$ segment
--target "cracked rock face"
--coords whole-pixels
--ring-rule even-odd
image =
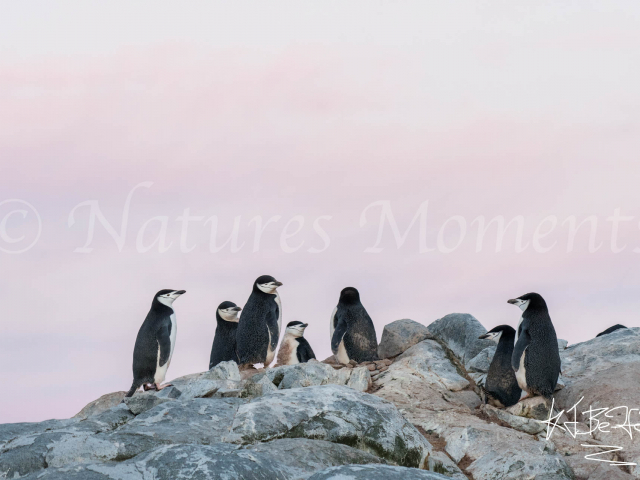
[[[240,407],[234,421],[228,441],[243,444],[265,442],[280,438],[300,438],[321,439],[354,447],[405,466],[420,467],[431,450],[431,445],[398,411],[395,406],[374,396],[357,392],[345,386],[329,385],[325,386],[278,391],[266,397],[261,397]]]
[[[335,467],[324,470],[315,474],[308,479],[311,480],[387,480],[391,479],[414,480],[445,480],[450,478],[442,474],[399,467],[386,466],[358,465],[349,465],[347,466]]]

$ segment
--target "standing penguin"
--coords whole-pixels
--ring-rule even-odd
[[[266,367],[273,361],[279,338],[282,318],[282,309],[279,295],[276,289],[283,284],[270,275],[262,275],[254,282],[253,290],[245,306],[239,322],[236,336],[237,342],[237,349],[240,368],[248,368],[257,363],[262,363]]]
[[[306,328],[308,324],[297,321],[292,321],[287,326],[277,357],[277,363],[280,365],[292,365],[300,363],[305,363],[312,359],[316,358],[314,353],[309,343],[303,336]]]
[[[484,387],[485,401],[496,407],[501,408],[508,407],[515,404],[519,401],[522,392],[515,375],[512,365],[512,357],[514,349],[514,342],[516,331],[510,326],[504,324],[494,328],[485,334],[479,337],[479,339],[491,339],[499,342],[487,374]]]
[[[331,348],[338,362],[347,364],[352,360],[359,362],[378,360],[377,349],[377,339],[374,324],[361,302],[358,290],[352,287],[347,287],[341,291],[339,301],[331,316],[330,322]]]
[[[155,295],[149,312],[138,333],[133,354],[133,375],[134,379],[131,388],[125,396],[131,397],[139,387],[144,385],[145,390],[152,389],[160,390],[171,385],[161,385],[165,378],[174,351],[177,331],[176,315],[172,307],[173,302],[186,292],[182,290],[165,289],[160,291]]]
[[[555,390],[561,367],[556,333],[550,317],[546,303],[538,293],[530,293],[514,299],[508,300],[508,303],[516,305],[522,310],[522,317],[518,330],[518,336],[512,357],[512,366],[515,372],[518,384],[527,394],[525,398],[537,395],[550,399]]]
[[[238,358],[236,344],[236,334],[239,320],[237,314],[242,309],[234,303],[229,301],[225,301],[220,304],[216,311],[216,317],[217,325],[210,355],[209,370],[223,361],[233,361],[238,363]]]

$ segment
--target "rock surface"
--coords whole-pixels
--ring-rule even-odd
[[[18,478],[62,480],[237,479],[402,479],[547,480],[609,480],[640,479],[638,465],[613,466],[585,458],[611,444],[624,447],[619,453],[601,455],[604,460],[640,463],[640,442],[620,427],[628,415],[623,407],[607,413],[610,426],[574,438],[562,422],[573,419],[570,408],[583,397],[578,410],[627,406],[638,409],[633,400],[640,397],[640,328],[625,329],[562,349],[565,342],[559,342],[564,388],[554,394],[555,411],[566,410],[547,440],[549,408],[542,398],[534,397],[502,410],[480,403],[475,382],[483,378],[491,361],[496,344],[476,339],[485,329],[473,316],[453,313],[428,326],[431,337],[420,338],[425,326],[404,319],[388,326],[386,353],[396,358],[348,366],[312,361],[307,364],[241,372],[233,362],[226,362],[209,371],[174,379],[173,386],[158,392],[139,392],[122,404],[123,392],[110,393],[89,404],[72,419],[0,425],[0,479]],[[588,417],[580,414],[575,427],[579,432],[589,432]],[[630,422],[640,423],[637,413],[631,412]]]
[[[396,357],[414,345],[422,341],[431,337],[428,328],[420,323],[408,319],[401,319],[393,322],[385,326],[382,335],[380,343],[378,347],[378,356],[382,359]]]

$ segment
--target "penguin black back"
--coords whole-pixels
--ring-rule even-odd
[[[237,314],[241,309],[234,302],[226,301],[220,304],[216,310],[216,320],[217,324],[210,356],[209,369],[213,368],[221,362],[230,361],[239,362],[237,354],[236,335],[238,324]]]
[[[628,327],[625,326],[620,324],[613,325],[615,326],[610,327],[596,335],[596,338],[605,335],[609,334],[620,329],[624,329]]]
[[[245,366],[259,363],[270,364],[274,357],[279,338],[281,307],[276,289],[283,284],[270,275],[263,275],[254,282],[252,292],[243,309],[236,335],[239,364]]]
[[[359,363],[378,359],[377,350],[377,339],[374,324],[361,302],[358,290],[352,287],[347,287],[341,291],[339,301],[331,321],[332,336],[331,343],[332,351],[341,363],[348,363],[351,359]]]
[[[517,377],[522,363],[525,369],[526,384],[529,395],[541,395],[549,399],[554,392],[560,372],[561,364],[557,342],[557,336],[549,314],[547,305],[542,296],[536,293],[529,293],[508,302],[519,306],[523,309],[522,321],[518,328],[518,337],[512,357],[512,365]],[[519,380],[521,388],[523,386]]]
[[[487,399],[490,403],[499,408],[506,407],[516,404],[519,400],[521,396],[521,389],[518,384],[514,371],[511,365],[516,331],[510,326],[504,324],[494,328],[478,338],[483,339],[494,339],[499,336],[498,345],[488,371],[484,389]]]

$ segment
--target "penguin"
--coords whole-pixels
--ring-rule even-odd
[[[282,319],[282,307],[277,288],[284,285],[273,277],[268,275],[262,275],[254,282],[252,292],[244,308],[238,326],[236,335],[239,364],[242,369],[250,368],[252,365],[260,363],[266,367],[272,363],[278,342]]]
[[[596,338],[601,336],[609,334],[617,330],[627,328],[626,326],[619,324],[613,325],[615,326],[610,327],[597,335],[596,334]]]
[[[512,356],[512,366],[515,372],[518,385],[527,393],[523,398],[540,395],[549,400],[554,392],[560,372],[561,366],[556,333],[548,311],[546,303],[542,296],[536,293],[529,293],[515,299],[508,300],[508,303],[518,306],[523,312],[521,321],[518,327],[518,336]]]
[[[233,361],[238,363],[238,358],[236,344],[236,333],[238,325],[238,312],[242,310],[234,302],[226,301],[220,304],[216,311],[216,317],[217,325],[210,355],[209,369],[213,368],[221,362],[226,361]]]
[[[343,364],[347,364],[352,360],[358,363],[369,361],[378,360],[377,349],[377,339],[374,324],[361,302],[358,290],[352,287],[346,287],[341,292],[338,304],[331,315],[330,324],[331,347],[337,361]]]
[[[154,297],[151,308],[138,333],[133,354],[133,375],[134,379],[131,388],[125,397],[131,397],[141,385],[146,390],[161,390],[171,385],[161,385],[165,378],[175,347],[177,329],[176,316],[172,306],[174,301],[186,292],[182,290],[165,289],[158,292]]]
[[[499,342],[488,371],[483,390],[485,394],[485,402],[499,408],[504,408],[516,404],[521,398],[522,391],[517,381],[516,376],[511,364],[514,347],[514,341],[516,332],[513,327],[506,325],[499,325],[478,338],[481,339],[491,339]]]
[[[277,365],[292,365],[300,363],[305,363],[312,359],[316,358],[314,353],[308,341],[303,337],[305,329],[309,325],[298,321],[291,321],[287,326],[277,357]]]

